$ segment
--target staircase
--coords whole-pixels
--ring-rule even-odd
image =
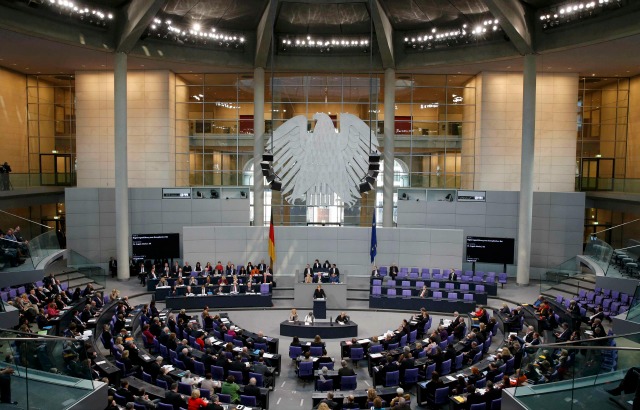
[[[104,292],[106,283],[106,272],[99,264],[94,263],[73,251],[69,250],[64,258],[59,259],[48,265],[45,271],[45,277],[53,272],[55,278],[60,280],[61,284],[67,284],[69,289],[73,290],[79,287],[82,291],[90,282],[95,290]]]

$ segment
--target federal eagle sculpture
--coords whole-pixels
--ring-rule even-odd
[[[335,129],[332,119],[326,113],[317,113],[312,117],[317,122],[312,132],[307,132],[307,117],[302,115],[291,118],[274,131],[267,146],[273,153],[273,166],[275,173],[282,179],[282,191],[286,200],[292,205],[296,199],[306,200],[306,205],[331,205],[334,192],[347,207],[352,207],[361,196],[358,187],[361,180],[366,176],[369,164],[369,153],[377,150],[378,144],[376,136],[364,122],[354,115],[346,113],[340,115],[340,131]]]

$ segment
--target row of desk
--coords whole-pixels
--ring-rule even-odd
[[[155,292],[155,300],[160,301],[164,300],[168,297],[173,296],[183,296],[187,295],[187,285],[183,285],[173,288],[170,286],[163,286],[157,287],[151,292]],[[212,285],[205,287],[204,295],[227,295],[232,294],[232,285]],[[245,285],[238,285],[237,294],[260,294],[261,288],[261,284],[253,284],[250,289]],[[191,286],[191,293],[199,296],[203,295],[202,286]],[[269,287],[269,293],[272,293],[272,285],[268,283]]]
[[[427,298],[420,298],[412,297],[410,298],[398,296],[394,297],[388,297],[384,295],[376,297],[370,295],[369,300],[369,308],[374,309],[388,309],[403,310],[418,311],[423,307],[429,311],[444,312],[452,313],[456,311],[461,312],[467,312],[474,311],[476,307],[476,301],[468,301],[459,299],[455,300]]]
[[[287,320],[280,323],[280,334],[283,336],[306,338],[313,338],[317,335],[324,339],[331,339],[351,337],[356,337],[358,333],[358,325],[351,321],[343,325],[331,322],[321,322],[317,321],[313,323],[306,323],[302,321],[289,321]]]
[[[428,289],[426,298],[436,298],[435,292],[440,292],[441,297],[446,299],[448,297],[448,293],[455,293],[459,299],[464,299],[464,295],[469,294],[476,303],[487,305],[487,293],[483,293],[470,291],[450,290],[442,289]],[[395,289],[396,297],[409,297],[404,295],[404,291],[410,291],[410,297],[415,297],[419,298],[423,289],[411,289],[399,286],[393,287],[383,287],[381,289],[382,295],[388,296],[387,289]]]
[[[484,286],[484,291],[481,292],[492,296],[497,296],[497,284],[493,283],[479,282],[463,282],[446,280],[426,279],[428,280],[418,279],[396,279],[395,281],[388,278],[371,278],[370,281],[371,287],[380,280],[380,285],[384,287],[402,287],[403,282],[404,283],[408,284],[410,288],[422,289],[422,285],[427,285],[427,288],[439,290],[445,292],[449,291],[446,288],[447,284],[453,285],[453,291],[461,291],[461,285],[468,285],[470,292],[475,292],[478,285]]]
[[[210,295],[182,296],[172,296],[165,299],[166,308],[177,309],[186,309],[188,310],[210,308],[219,309],[249,307],[272,307],[272,294],[249,293],[244,294],[232,294]]]
[[[196,281],[196,285],[190,285],[193,287],[201,287],[202,285],[206,285],[212,287],[218,287],[218,280],[221,276],[212,276],[210,285],[206,283],[207,277],[195,277]],[[149,279],[146,281],[147,291],[152,292],[156,290],[161,279],[155,278],[157,279]],[[262,276],[257,276],[253,284],[254,287],[257,286],[259,291],[259,287],[262,282]],[[169,288],[175,284],[177,278],[167,278]],[[182,278],[185,282],[184,285],[177,286],[178,289],[184,286],[187,286],[190,278],[188,275]],[[245,281],[240,280],[240,285],[246,288]],[[245,277],[240,276],[239,279],[244,279]],[[270,287],[273,283],[269,283]],[[225,286],[231,286],[229,285],[222,285]]]

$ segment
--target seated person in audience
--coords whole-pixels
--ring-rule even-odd
[[[497,375],[498,376],[501,373],[498,367],[499,366],[496,366],[495,362],[490,362],[489,365],[486,376],[487,381],[493,381]]]
[[[313,277],[313,270],[310,265],[311,264],[307,264],[304,270],[303,271],[303,276],[305,279],[309,276]]]
[[[472,343],[478,343],[477,338],[475,332],[469,332],[465,337],[458,342],[463,347],[462,351],[464,352],[468,352],[472,347]]]
[[[486,324],[481,322],[477,331],[475,331],[476,337],[479,343],[483,343],[488,339],[489,335],[490,332],[488,331],[487,326]]]
[[[232,283],[230,286],[230,293],[232,294],[236,294],[240,293],[240,287],[237,276],[235,275],[234,274]]]
[[[423,285],[423,286],[419,294],[419,297],[422,298],[426,298],[428,296],[428,292],[429,290],[427,286],[428,285]]]
[[[543,295],[539,295],[537,299],[533,302],[532,306],[537,309],[539,308],[542,303],[545,299]]]
[[[187,408],[188,406],[184,396],[178,393],[178,383],[177,382],[169,384],[170,388],[165,394],[165,398],[160,401],[163,403],[168,404],[173,406],[175,410],[179,410],[182,408]]]
[[[487,407],[489,410],[492,406],[491,402],[497,399],[500,399],[502,395],[502,391],[501,390],[494,387],[494,384],[492,380],[487,380],[485,394],[484,392],[484,397],[486,401]]]
[[[328,354],[326,349],[323,349],[323,353],[322,356],[320,356],[316,362],[318,364],[318,368],[321,368],[323,363],[326,363],[333,362],[333,360]]]
[[[335,322],[341,324],[347,324],[350,320],[349,315],[348,317],[344,311],[343,311],[336,317]]]
[[[478,305],[476,310],[473,314],[472,317],[477,319],[481,322],[486,324],[488,321],[488,315],[487,311],[484,306],[480,305]]]
[[[318,259],[316,259],[313,264],[312,267],[313,272],[317,272],[321,270],[322,268],[322,266]]]
[[[534,332],[531,342],[529,342],[525,343],[525,346],[535,346],[541,344],[542,344],[542,342],[540,334],[538,332]]]
[[[208,294],[208,290],[206,285],[204,283],[200,288],[199,292],[198,293],[202,295],[206,295]]]
[[[392,407],[396,406],[402,398],[406,401],[410,401],[410,395],[404,392],[404,390],[401,386],[396,389],[396,396],[391,400],[390,405]]]
[[[379,336],[374,336],[370,339],[371,341],[369,345],[369,349],[373,346],[379,345],[380,343],[378,337]]]
[[[330,274],[329,282],[332,283],[340,283],[339,278],[336,274],[337,273],[334,273]]]
[[[568,341],[571,335],[571,329],[569,328],[569,324],[565,322],[561,325],[561,329],[562,328],[560,332],[556,332],[554,333],[556,340],[556,342],[563,342]]]
[[[325,345],[325,343],[324,343],[319,335],[316,335],[311,343],[310,347],[324,347]]]
[[[458,375],[455,384],[452,385],[451,390],[451,394],[454,395],[462,395],[466,393],[467,383],[463,375]]]
[[[372,277],[380,277],[380,272],[378,268],[374,264],[371,274]]]
[[[221,393],[226,394],[231,396],[231,403],[239,403],[240,388],[235,382],[235,376],[228,376],[226,380],[222,383]]]
[[[343,409],[359,409],[360,407],[356,401],[355,403],[355,398],[353,394],[351,394],[343,398],[342,410]]]
[[[472,405],[477,404],[484,403],[486,402],[486,398],[481,394],[476,392],[476,388],[474,384],[469,384],[466,391],[467,393],[466,399],[466,403],[467,409],[470,409]]]
[[[429,399],[432,400],[435,398],[435,394],[436,390],[440,388],[445,387],[441,379],[440,381],[440,376],[438,372],[434,371],[432,374],[431,380],[426,384],[426,394]]]
[[[480,371],[478,367],[474,366],[473,365],[470,369],[471,373],[467,378],[467,383],[475,385],[476,382],[484,377],[482,373]]]
[[[388,270],[388,274],[391,278],[391,279],[395,280],[396,277],[399,272],[399,270],[395,263],[392,263]]]
[[[503,303],[501,308],[499,311],[499,313],[505,315],[509,315],[511,311],[507,303]]]
[[[253,377],[249,379],[249,383],[245,385],[242,395],[246,396],[255,397],[256,401],[259,407],[261,405],[260,398],[260,388],[256,386],[257,380]]]
[[[399,336],[400,338],[405,335],[407,335],[408,336],[411,330],[408,322],[406,319],[403,319],[397,330],[398,334],[398,338]]]
[[[289,318],[288,320],[293,322],[298,321],[298,317],[297,310],[294,308],[292,308],[290,312]]]
[[[189,277],[187,284],[190,286],[196,286],[198,284],[197,279],[196,277]]]
[[[533,335],[535,332],[535,330],[533,326],[528,326],[526,332],[526,333],[522,339],[523,339],[525,343],[530,343],[533,339]]]
[[[218,261],[214,269],[216,271],[220,274],[224,271],[224,268],[221,262],[222,261]]]
[[[352,376],[356,375],[356,374],[353,368],[349,367],[347,361],[342,359],[341,363],[341,367],[338,371],[338,374],[340,377],[345,376]]]
[[[253,266],[250,272],[250,275],[253,277],[258,276],[260,275],[260,271],[257,266]]]
[[[304,279],[304,283],[313,283],[313,278],[312,273],[306,273]]]
[[[161,277],[157,285],[156,284],[156,288],[160,288],[169,286],[169,285],[167,280],[165,276]]]
[[[185,286],[184,278],[180,277],[176,279],[174,283],[176,287],[180,287]]]
[[[600,305],[598,305],[595,310],[595,312],[592,316],[582,318],[582,320],[588,324],[590,326],[592,326],[595,319],[599,319],[600,321],[604,320],[605,316],[603,311],[603,307]]]
[[[332,392],[328,392],[326,398],[322,399],[319,404],[318,406],[318,410],[328,409],[331,410],[337,410],[340,408],[339,407],[338,403],[333,400],[334,399],[334,395]]]
[[[463,317],[460,316],[457,322],[457,323],[453,329],[452,333],[454,337],[454,339],[459,340],[461,340],[464,336],[465,331],[466,327],[466,324]]]
[[[465,353],[464,354],[463,359],[463,363],[468,364],[472,363],[473,360],[476,354],[480,353],[477,342],[473,342],[472,341],[470,350],[469,350]]]
[[[195,296],[195,295],[192,290],[192,288],[190,285],[186,287],[185,296],[189,297],[190,296]]]
[[[455,269],[451,268],[448,277],[449,282],[450,281],[457,281],[458,277],[457,273],[456,273]]]
[[[245,267],[243,266],[241,266],[238,270],[238,275],[241,276],[245,276],[247,275],[247,271]]]
[[[219,279],[217,284],[221,286],[226,285],[228,285],[228,281],[226,275],[223,274]]]
[[[322,268],[326,273],[331,267],[331,263],[327,260],[326,259],[322,266]]]

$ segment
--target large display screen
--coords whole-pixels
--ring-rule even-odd
[[[515,240],[511,238],[475,237],[467,236],[466,243],[466,258],[467,262],[495,263],[504,264],[514,264],[514,250]]]
[[[180,254],[179,233],[164,233],[162,234],[136,234],[132,235],[132,257],[135,259],[163,259],[180,258]]]

